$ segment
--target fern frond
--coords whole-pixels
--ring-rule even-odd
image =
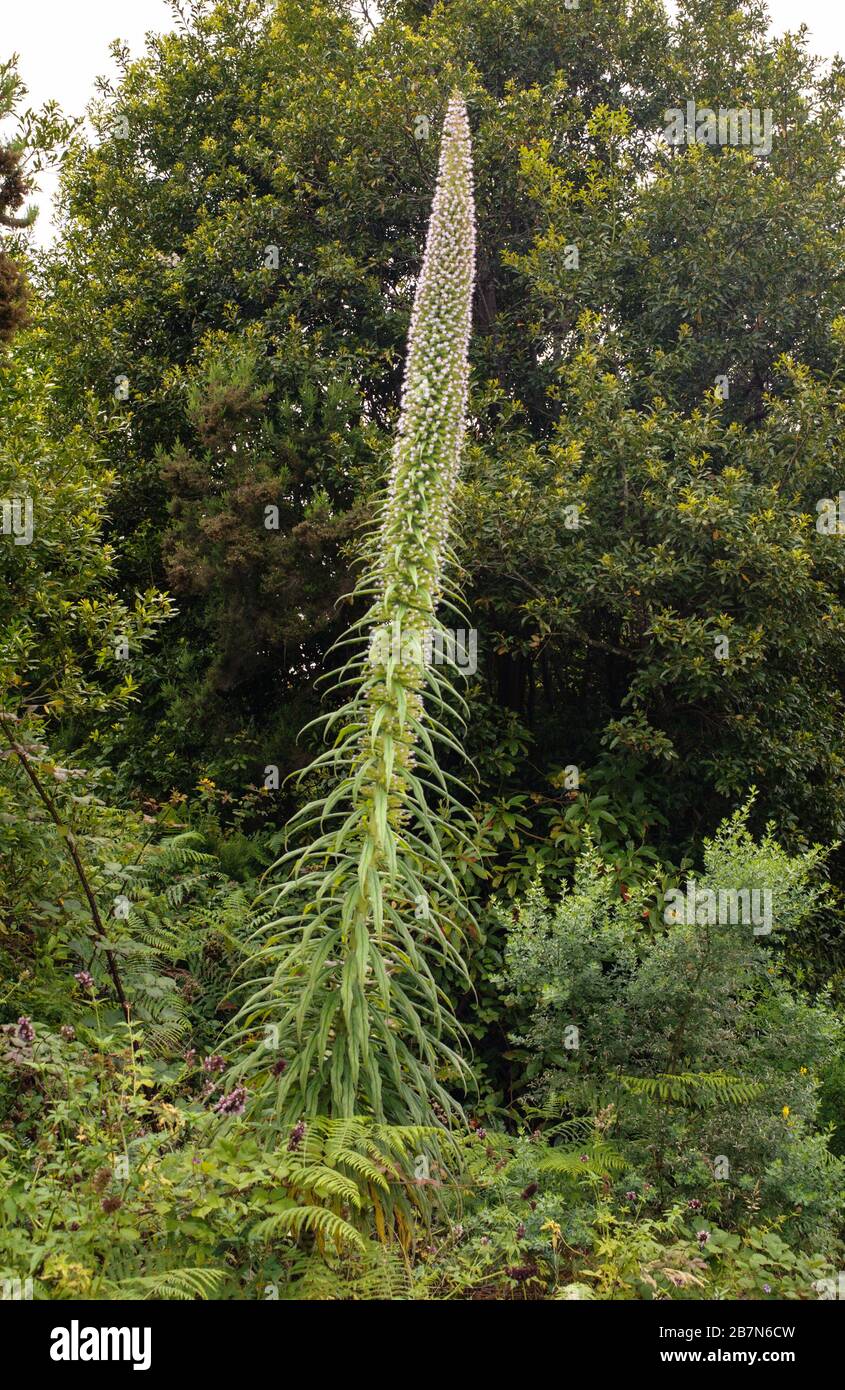
[[[765,1088],[760,1084],[720,1072],[710,1073],[666,1073],[651,1077],[622,1076],[621,1081],[625,1088],[634,1094],[666,1102],[692,1107],[704,1107],[717,1101],[732,1105],[743,1105],[759,1097]]]
[[[149,1300],[153,1299],[187,1301],[196,1299],[207,1300],[217,1297],[230,1273],[224,1269],[210,1268],[186,1268],[165,1270],[148,1275],[129,1278],[115,1283],[104,1281],[103,1290],[109,1298],[120,1300]]]
[[[345,1244],[364,1250],[364,1242],[358,1231],[346,1220],[326,1208],[313,1205],[292,1204],[259,1221],[249,1232],[249,1240],[271,1244],[276,1238],[285,1237],[300,1239],[305,1232],[318,1236],[332,1243],[339,1251]]]

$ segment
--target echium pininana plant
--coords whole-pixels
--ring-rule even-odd
[[[381,1119],[426,1122],[454,1105],[443,1083],[462,1074],[459,1027],[435,975],[465,973],[458,946],[468,910],[443,851],[438,807],[451,803],[454,780],[439,767],[437,747],[460,751],[442,721],[452,692],[446,671],[427,660],[433,635],[443,636],[436,609],[449,598],[445,583],[452,510],[465,424],[475,244],[470,136],[464,99],[454,94],[446,112],[436,190],[411,323],[400,419],[389,484],[356,594],[370,600],[367,612],[340,643],[354,648],[337,681],[352,697],[321,721],[334,744],[311,765],[334,783],[326,796],[300,810],[289,829],[310,842],[284,856],[274,870],[285,872],[272,921],[261,926],[253,967],[259,976],[236,1022],[242,1037],[270,1041],[250,1052],[242,1068],[272,1075],[272,1050],[282,1050],[289,1063],[274,1081],[275,1110],[281,1119],[320,1112],[344,1116],[364,1112]]]

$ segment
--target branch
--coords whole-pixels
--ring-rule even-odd
[[[60,833],[61,838],[66,847],[88,903],[98,944],[109,938],[98,908],[97,902],[77,849],[74,835],[63,822],[53,800],[44,788],[32,766],[27,752],[15,739],[9,728],[6,717],[0,714],[0,727],[11,749],[17,757],[27,776]],[[131,1022],[129,1005],[123,987],[114,953],[111,949],[106,949],[105,953],[108,969],[114,985],[116,995],[127,1023]]]
[[[33,207],[28,210],[24,217],[20,218],[11,216],[0,212],[0,225],[4,226],[11,229],[27,229],[33,225],[37,216],[37,208]]]

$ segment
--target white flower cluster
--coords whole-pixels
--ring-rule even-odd
[[[468,384],[468,347],[470,338],[475,259],[475,222],[470,134],[465,104],[460,94],[452,95],[444,122],[439,171],[422,266],[411,321],[400,418],[382,534],[381,563],[382,595],[387,608],[395,597],[432,612],[439,598],[442,565],[462,447]]]

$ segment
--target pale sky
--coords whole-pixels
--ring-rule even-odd
[[[165,0],[37,0],[0,0],[3,10],[0,20],[0,57],[6,59],[16,52],[19,56],[19,72],[28,89],[28,104],[36,108],[54,97],[67,115],[82,115],[95,93],[94,81],[98,75],[115,76],[115,65],[108,51],[112,40],[118,38],[128,43],[134,57],[143,53],[145,33],[173,28],[172,10]],[[40,245],[50,241],[52,233],[50,204],[58,176],[50,170],[39,177],[39,193],[33,198],[40,210],[32,238]]]
[[[142,52],[145,32],[152,30],[159,32],[172,27],[172,11],[164,0],[37,0],[3,0],[3,13],[0,23],[0,56],[5,59],[16,51],[20,56],[19,71],[29,90],[29,103],[36,107],[53,96],[67,114],[81,115],[94,93],[94,78],[99,74],[113,74],[114,67],[107,48],[115,37],[128,43],[134,56]],[[845,52],[845,0],[768,0],[775,30],[780,32],[806,23],[812,34],[814,51],[829,58],[837,50]],[[50,204],[56,178],[47,172],[40,179],[39,216],[34,236],[40,244],[49,240],[51,235]]]

